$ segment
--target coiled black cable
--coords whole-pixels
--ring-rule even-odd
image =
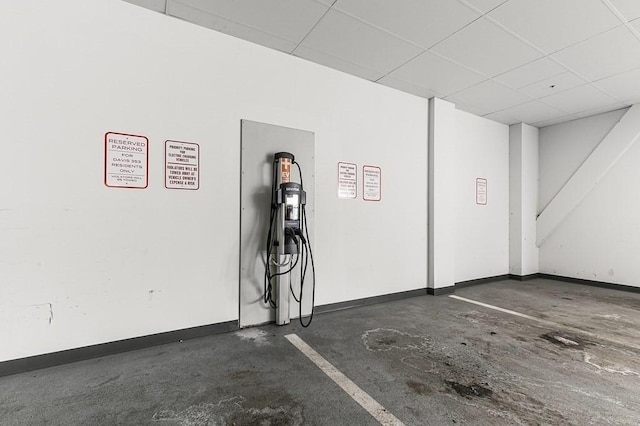
[[[301,229],[300,233],[304,232],[306,236],[306,241],[303,240],[303,247],[306,247],[311,258],[312,276],[312,301],[311,312],[307,323],[304,322],[302,314],[302,305],[304,284],[308,262],[308,258],[302,267],[300,287],[299,306],[299,321],[302,327],[305,328],[309,326],[313,320],[315,305],[315,291],[316,281],[315,264],[308,231],[306,208],[306,204],[302,204],[302,208],[301,227],[304,229]],[[301,190],[304,190],[303,181],[303,177],[300,165],[294,161],[294,163],[297,167],[299,173]]]
[[[277,172],[276,168],[277,160],[274,159],[272,170],[272,184],[270,198],[269,202],[270,206],[270,212],[269,227],[266,240],[266,249],[265,270],[263,286],[264,290],[263,297],[265,305],[267,302],[273,309],[278,308],[272,296],[272,289],[270,267],[269,263],[274,240],[273,235],[274,229],[273,224],[277,217],[277,204],[275,198]]]

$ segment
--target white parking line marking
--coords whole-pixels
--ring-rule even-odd
[[[452,298],[474,304],[492,309],[499,311],[517,316],[528,319],[543,322],[548,322],[537,318],[510,310],[498,307],[493,305],[487,304],[469,299],[454,295],[450,295],[449,297]]]
[[[556,329],[561,329],[571,331],[577,333],[606,342],[635,349],[640,351],[640,345],[636,345],[635,343],[606,336],[584,330],[579,328],[564,324],[561,324],[527,315],[514,311],[466,298],[454,295],[448,297],[469,303],[517,316],[527,319],[532,320],[545,325],[547,328]]]
[[[290,334],[283,336],[287,339],[318,367],[353,399],[383,425],[387,425],[404,426],[404,424],[352,381],[338,370],[305,342],[300,337],[295,334]]]

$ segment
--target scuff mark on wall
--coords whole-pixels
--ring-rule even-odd
[[[51,325],[54,318],[53,307],[52,303],[48,303],[49,309],[49,313],[50,315],[48,320],[49,324],[50,325]]]

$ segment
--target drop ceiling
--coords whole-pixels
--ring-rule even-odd
[[[393,88],[427,98],[435,96],[454,102],[457,108],[507,124],[523,122],[540,127],[617,109],[640,102],[640,0],[125,0],[149,9],[333,68]]]

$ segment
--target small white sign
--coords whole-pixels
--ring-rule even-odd
[[[363,166],[363,200],[368,201],[381,201],[381,168],[374,166]]]
[[[110,132],[105,134],[105,185],[109,187],[130,188],[145,189],[148,185],[148,138],[141,136]]]
[[[481,205],[487,205],[487,179],[483,178],[476,178],[476,204]]]
[[[352,199],[357,198],[357,165],[352,163],[338,162],[338,198],[347,199]]]
[[[165,143],[165,187],[168,189],[180,189],[195,190],[199,189],[199,145],[195,143],[182,142],[167,140]]]

